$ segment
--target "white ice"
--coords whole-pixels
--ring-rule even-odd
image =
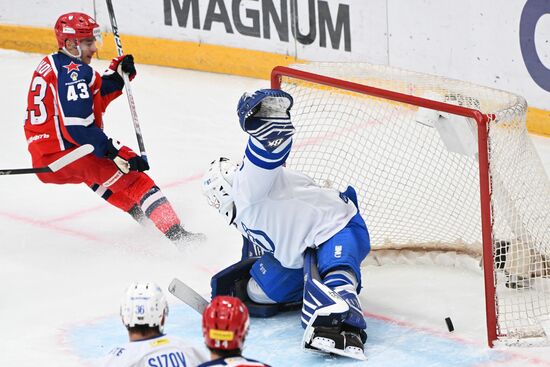
[[[0,178],[0,324],[3,329],[0,353],[0,366],[84,366],[89,364],[66,336],[77,327],[93,329],[94,323],[116,317],[122,292],[129,283],[136,280],[152,280],[166,287],[173,277],[178,277],[203,294],[209,293],[209,276],[238,259],[240,255],[240,235],[224,224],[215,211],[209,208],[200,193],[198,181],[210,161],[220,155],[238,158],[242,156],[246,138],[239,128],[235,116],[236,102],[243,92],[268,87],[268,81],[150,66],[138,65],[138,74],[132,86],[151,168],[150,174],[169,198],[188,229],[207,233],[209,241],[180,253],[151,226],[142,229],[127,215],[109,206],[84,185],[45,185],[32,175],[8,176]],[[474,352],[481,354],[487,351],[486,340],[482,273],[475,270],[429,266],[388,265],[364,268],[365,288],[362,294],[363,307],[375,320],[406,328],[409,333],[426,333],[470,346]],[[22,127],[31,74],[42,56],[0,49],[0,91],[3,131],[0,135],[0,168],[14,168],[31,166]],[[105,116],[106,133],[137,149],[127,103],[123,95],[111,105]],[[498,347],[505,358],[488,361],[485,365],[514,366],[537,365],[550,366],[550,348],[520,348]],[[399,365],[400,354],[387,352],[404,336],[398,334],[394,339],[378,345],[372,351],[366,346],[371,366]],[[548,173],[550,171],[550,139],[532,136]],[[438,345],[411,344],[416,354],[427,353]],[[456,331],[448,334],[444,321],[448,315],[452,318]],[[100,70],[106,67],[106,62],[94,61],[93,66]],[[170,304],[177,310],[179,302],[170,295]],[[455,365],[469,365],[458,356]],[[100,344],[103,335],[94,335]],[[261,360],[261,355],[250,355]]]

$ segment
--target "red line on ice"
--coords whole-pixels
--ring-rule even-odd
[[[0,215],[16,221],[22,222],[36,226],[45,228],[72,236],[82,238],[93,241],[98,242],[105,242],[102,238],[83,232],[66,228],[53,224],[48,220],[39,220],[32,218],[20,215],[13,213],[0,212]]]
[[[455,335],[451,335],[447,332],[443,332],[426,327],[419,326],[409,322],[397,320],[386,316],[366,312],[362,312],[365,316],[401,326],[414,330],[419,331],[439,337],[448,339],[468,345],[477,346],[480,348],[489,348],[486,344],[462,338]],[[550,366],[550,362],[542,359],[530,357],[522,354],[501,349],[497,351],[506,355],[511,359],[524,361],[535,365]],[[499,360],[491,361],[491,365],[505,364],[510,360],[505,359]]]
[[[61,222],[67,220],[73,219],[76,217],[80,216],[96,211],[108,208],[111,206],[107,203],[102,203],[101,205],[97,205],[93,207],[84,208],[61,216],[55,217],[47,221],[51,223],[56,222]],[[193,175],[180,179],[164,185],[162,185],[162,188],[171,188],[179,186],[200,179],[204,173],[198,173]]]

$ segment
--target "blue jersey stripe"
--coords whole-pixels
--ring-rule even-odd
[[[248,148],[254,152],[257,155],[268,160],[273,161],[278,160],[285,156],[290,151],[292,144],[292,139],[286,140],[288,141],[284,143],[274,151],[272,152],[267,151],[263,146],[254,143],[252,136],[248,142]]]
[[[274,169],[284,164],[290,152],[290,148],[286,153],[282,158],[278,160],[273,162],[273,161],[269,162],[265,160],[259,158],[255,155],[253,154],[251,150],[247,147],[246,151],[245,149],[245,154],[249,161],[258,167],[270,170]]]

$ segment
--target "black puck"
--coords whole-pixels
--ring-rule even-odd
[[[449,333],[450,332],[454,331],[454,326],[450,317],[446,317],[445,320]]]

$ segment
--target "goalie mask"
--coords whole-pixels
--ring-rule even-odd
[[[168,304],[165,296],[159,286],[154,283],[148,282],[146,283],[133,283],[127,288],[126,293],[121,305],[120,312],[123,323],[126,327],[134,327],[138,325],[146,325],[150,327],[154,327],[158,326],[161,333],[163,332],[164,322],[164,317],[168,315]]]
[[[232,224],[236,214],[236,208],[231,193],[234,175],[239,165],[229,160],[228,158],[221,157],[211,162],[210,167],[206,174],[204,176],[202,182],[202,189],[203,193],[207,198],[209,205],[217,209],[218,211],[224,218],[228,224]]]

